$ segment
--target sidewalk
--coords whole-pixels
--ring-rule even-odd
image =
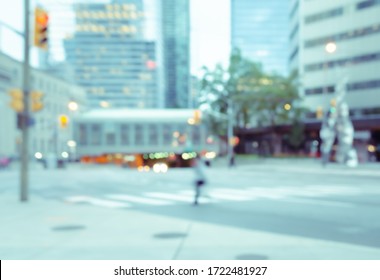
[[[0,217],[0,259],[70,259],[74,260],[83,259],[95,260],[100,259],[126,260],[131,259],[139,260],[204,259],[228,260],[241,259],[270,259],[275,260],[296,259],[380,259],[380,249],[374,249],[341,243],[278,234],[186,220],[157,215],[135,210],[98,208],[93,206],[65,204],[59,201],[42,199],[36,196],[31,196],[28,202],[19,203],[17,194],[13,191],[0,193],[0,207],[2,215]],[[192,209],[195,215],[207,215],[207,209],[210,205]]]
[[[329,163],[325,166],[322,166],[321,160],[317,158],[237,158],[235,168],[243,170],[253,170],[262,169],[276,171],[296,171],[304,173],[307,172],[325,174],[327,173],[332,174],[343,175],[348,174],[352,175],[373,176],[380,177],[380,162],[372,162],[360,163],[355,167],[349,167],[343,164],[333,162]],[[222,168],[228,168],[227,159],[223,158],[218,158],[216,162],[214,162],[213,167]]]

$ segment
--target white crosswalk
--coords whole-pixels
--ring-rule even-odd
[[[249,187],[236,189],[232,188],[205,188],[200,198],[199,202],[203,204],[223,202],[247,202],[257,200],[285,200],[292,203],[314,203],[325,205],[350,207],[351,205],[347,203],[332,203],[322,199],[329,198],[339,195],[354,196],[360,193],[358,189],[340,186],[317,186],[297,187],[285,186],[283,187]],[[180,190],[173,192],[145,192],[140,195],[135,195],[123,193],[115,193],[103,195],[98,197],[85,195],[65,197],[64,201],[68,203],[77,204],[89,204],[97,206],[112,208],[128,208],[142,206],[163,206],[183,204],[190,204],[194,198],[194,191],[190,190]],[[312,198],[320,198],[317,200],[312,200]]]

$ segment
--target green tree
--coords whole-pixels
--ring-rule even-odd
[[[200,102],[201,108],[208,116],[206,120],[209,126],[214,133],[220,136],[225,135],[227,128],[226,117],[228,106],[232,106],[235,120],[235,127],[247,127],[254,119],[258,126],[269,127],[271,131],[272,141],[271,149],[272,153],[277,153],[281,148],[281,139],[276,129],[277,126],[284,124],[291,124],[299,122],[305,110],[300,105],[301,100],[298,93],[297,76],[296,72],[291,73],[287,78],[276,74],[269,74],[264,72],[260,64],[251,61],[243,57],[238,49],[234,49],[231,54],[228,69],[224,69],[221,65],[217,65],[213,70],[204,67],[204,74],[201,81],[201,95]]]

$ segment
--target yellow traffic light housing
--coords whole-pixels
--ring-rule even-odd
[[[318,108],[317,106],[316,114],[316,118],[318,119],[322,119],[323,117],[323,108],[324,107],[320,106]]]
[[[21,89],[11,89],[9,93],[12,99],[11,100],[10,106],[17,112],[21,113],[24,109],[24,98],[23,93]]]
[[[34,40],[34,45],[39,48],[46,50],[47,50],[48,46],[48,25],[49,19],[48,14],[44,9],[37,7],[36,6],[35,13],[35,19]]]
[[[194,122],[195,124],[199,124],[201,122],[202,114],[200,110],[195,110],[194,113],[194,118],[193,116]]]
[[[59,118],[59,124],[61,128],[67,128],[69,123],[69,117],[66,115],[60,115]]]
[[[42,99],[44,95],[42,92],[36,91],[32,91],[30,95],[31,99],[31,109],[34,113],[35,112],[42,110],[44,106],[43,103]]]

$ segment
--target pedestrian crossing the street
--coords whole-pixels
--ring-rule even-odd
[[[340,195],[351,196],[357,195],[361,192],[355,188],[340,186],[309,186],[301,188],[299,187],[283,186],[285,187],[250,187],[235,189],[237,188],[217,188],[205,189],[199,201],[202,204],[206,204],[232,202],[248,202],[258,200],[280,200],[295,203],[319,203],[323,205],[323,198],[329,198]],[[164,206],[190,204],[194,201],[194,191],[190,190],[177,190],[173,192],[165,191],[167,192],[144,192],[140,194],[114,193],[95,196],[84,195],[64,197],[65,203],[80,204],[88,204],[96,206],[111,208],[132,208],[146,206]],[[336,203],[336,206],[348,206],[343,204]],[[335,205],[332,203],[325,203],[325,205]],[[317,200],[311,200],[314,198],[320,198]]]

